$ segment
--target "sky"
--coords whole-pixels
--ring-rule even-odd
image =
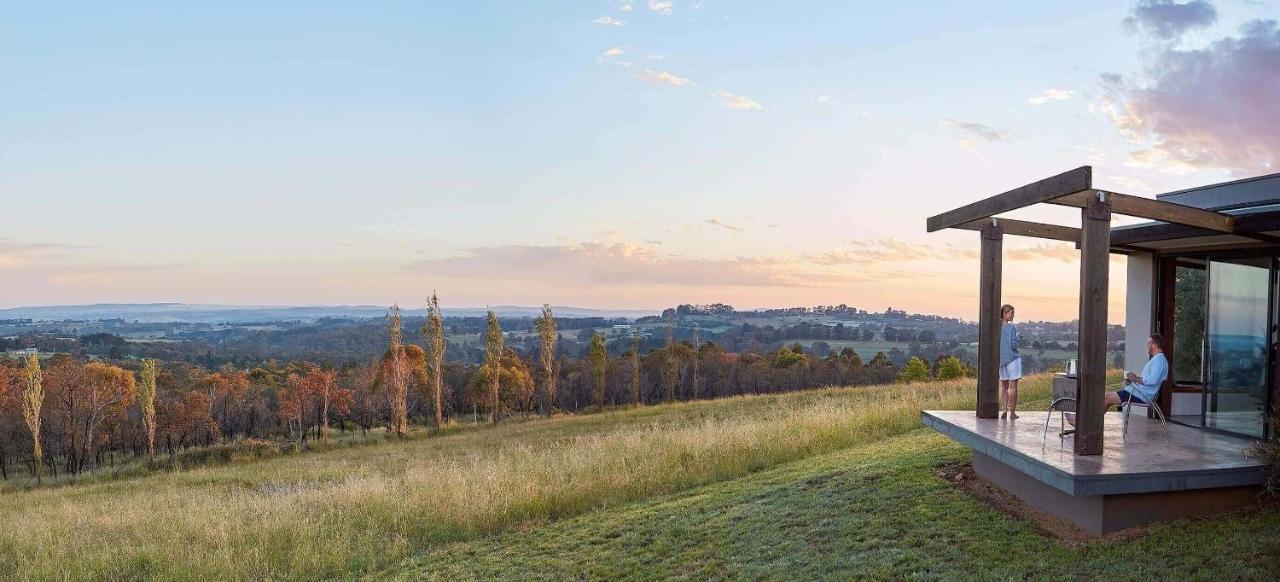
[[[925,232],[926,217],[1075,167],[1093,165],[1095,186],[1141,196],[1280,170],[1280,9],[1273,1],[1009,2],[945,3],[586,0],[579,2],[419,2],[19,3],[0,15],[0,307],[111,302],[422,305],[434,289],[450,307],[546,303],[602,308],[660,308],[681,303],[726,302],[742,308],[839,304],[976,318],[978,236],[966,231]],[[1021,319],[1072,320],[1077,311],[1078,260],[1072,245],[1012,237],[1005,243],[1005,300],[1018,305]],[[1113,260],[1111,321],[1123,321],[1124,259]],[[1010,215],[1073,225],[1079,211],[1027,209]]]

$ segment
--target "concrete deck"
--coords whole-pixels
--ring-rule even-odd
[[[1131,416],[1127,438],[1122,435],[1122,418],[1118,412],[1106,413],[1103,455],[1079,456],[1073,453],[1073,436],[1059,437],[1057,412],[1052,419],[1047,438],[1042,438],[1046,412],[1022,411],[1018,420],[978,419],[973,411],[922,411],[924,424],[973,449],[980,454],[1061,492],[1074,496],[1102,496],[1237,487],[1255,487],[1264,481],[1263,464],[1244,455],[1252,441],[1170,423],[1166,427],[1135,412]]]

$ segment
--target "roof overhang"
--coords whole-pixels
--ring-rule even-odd
[[[1002,218],[997,215],[1042,203],[1082,208],[1095,196],[1106,201],[1112,213],[1148,219],[1155,222],[1114,228],[1111,244],[1116,251],[1157,250],[1166,241],[1193,239],[1208,245],[1280,246],[1280,205],[1271,212],[1257,212],[1255,208],[1243,208],[1240,204],[1280,203],[1280,174],[1265,176],[1165,194],[1154,199],[1093,188],[1091,166],[1083,166],[1055,176],[1025,185],[931,217],[927,221],[928,232],[950,228],[981,230],[987,227],[999,227],[1002,233],[1078,243],[1081,236],[1077,228]]]

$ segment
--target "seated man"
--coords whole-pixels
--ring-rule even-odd
[[[1105,393],[1105,409],[1132,401],[1142,405],[1155,400],[1163,383],[1168,376],[1169,365],[1163,349],[1164,338],[1159,334],[1154,334],[1149,337],[1146,347],[1150,358],[1143,368],[1141,375],[1130,372],[1126,374],[1125,387],[1115,392]],[[1075,415],[1068,413],[1065,418],[1073,426],[1077,425]]]
[[[1147,348],[1150,358],[1139,375],[1130,372],[1126,375],[1124,388],[1116,392],[1108,393],[1104,396],[1107,407],[1120,405],[1131,401],[1142,404],[1154,401],[1169,372],[1169,365],[1163,349],[1164,338],[1159,334],[1154,334],[1148,339]]]

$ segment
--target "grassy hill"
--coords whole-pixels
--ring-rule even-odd
[[[1146,552],[1132,552],[1114,540],[1074,548],[1042,537],[1029,525],[979,503],[937,476],[937,465],[966,458],[965,450],[919,427],[919,409],[973,407],[973,383],[966,381],[820,390],[613,411],[547,420],[516,421],[441,435],[108,482],[0,494],[0,575],[21,579],[139,578],[194,579],[398,577],[803,577],[873,574],[1086,576],[1094,568],[1128,577],[1180,564],[1179,573],[1255,576],[1277,567],[1279,514],[1273,511],[1217,521],[1158,528],[1136,540]],[[1028,406],[1047,404],[1048,380],[1035,377],[1023,386]]]

